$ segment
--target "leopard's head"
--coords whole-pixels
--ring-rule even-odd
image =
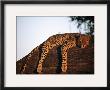
[[[81,48],[88,48],[90,46],[91,40],[91,36],[89,35],[82,35],[81,34],[80,39]]]

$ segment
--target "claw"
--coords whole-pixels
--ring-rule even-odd
[[[67,70],[67,64],[62,64],[62,68],[61,66],[62,72],[66,72]]]
[[[40,73],[42,73],[42,64],[38,64],[37,72]]]

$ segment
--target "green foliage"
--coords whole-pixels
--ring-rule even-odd
[[[88,34],[92,35],[94,32],[94,16],[70,16],[71,20],[72,21],[76,20],[78,24],[77,27],[78,29],[83,23],[87,24],[87,25],[89,29],[87,30],[91,32],[85,33]]]

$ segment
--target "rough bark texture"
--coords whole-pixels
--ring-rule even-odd
[[[68,66],[66,74],[94,74],[94,48],[92,47],[86,48],[82,48],[74,47],[76,48],[72,48],[68,50],[67,59],[68,60],[67,63],[68,63],[67,66]],[[37,74],[37,67],[41,52],[42,47],[42,43],[40,46],[33,49],[31,53],[31,57],[29,58],[28,59],[29,55],[29,54],[20,60],[16,62],[16,73],[19,74]],[[51,51],[50,49],[49,53],[46,58],[44,62],[43,63],[43,74],[63,74],[61,70],[61,59],[62,61],[61,54],[61,48],[56,46],[57,47],[54,47]]]

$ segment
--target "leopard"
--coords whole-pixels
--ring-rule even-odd
[[[48,55],[49,51],[56,46],[61,46],[62,63],[61,68],[62,72],[65,72],[63,73],[67,72],[67,52],[70,48],[77,47],[79,44],[80,48],[87,48],[88,45],[89,47],[90,36],[86,35],[82,35],[79,33],[65,33],[63,34],[57,34],[50,37],[43,43],[41,57],[38,63],[37,70],[37,71],[39,74],[42,73],[42,65],[44,61],[45,60],[47,55]]]
[[[92,36],[90,35],[82,35],[80,36],[81,48],[85,48],[89,47],[90,43],[94,43],[90,41],[93,41],[91,40],[92,38]]]

